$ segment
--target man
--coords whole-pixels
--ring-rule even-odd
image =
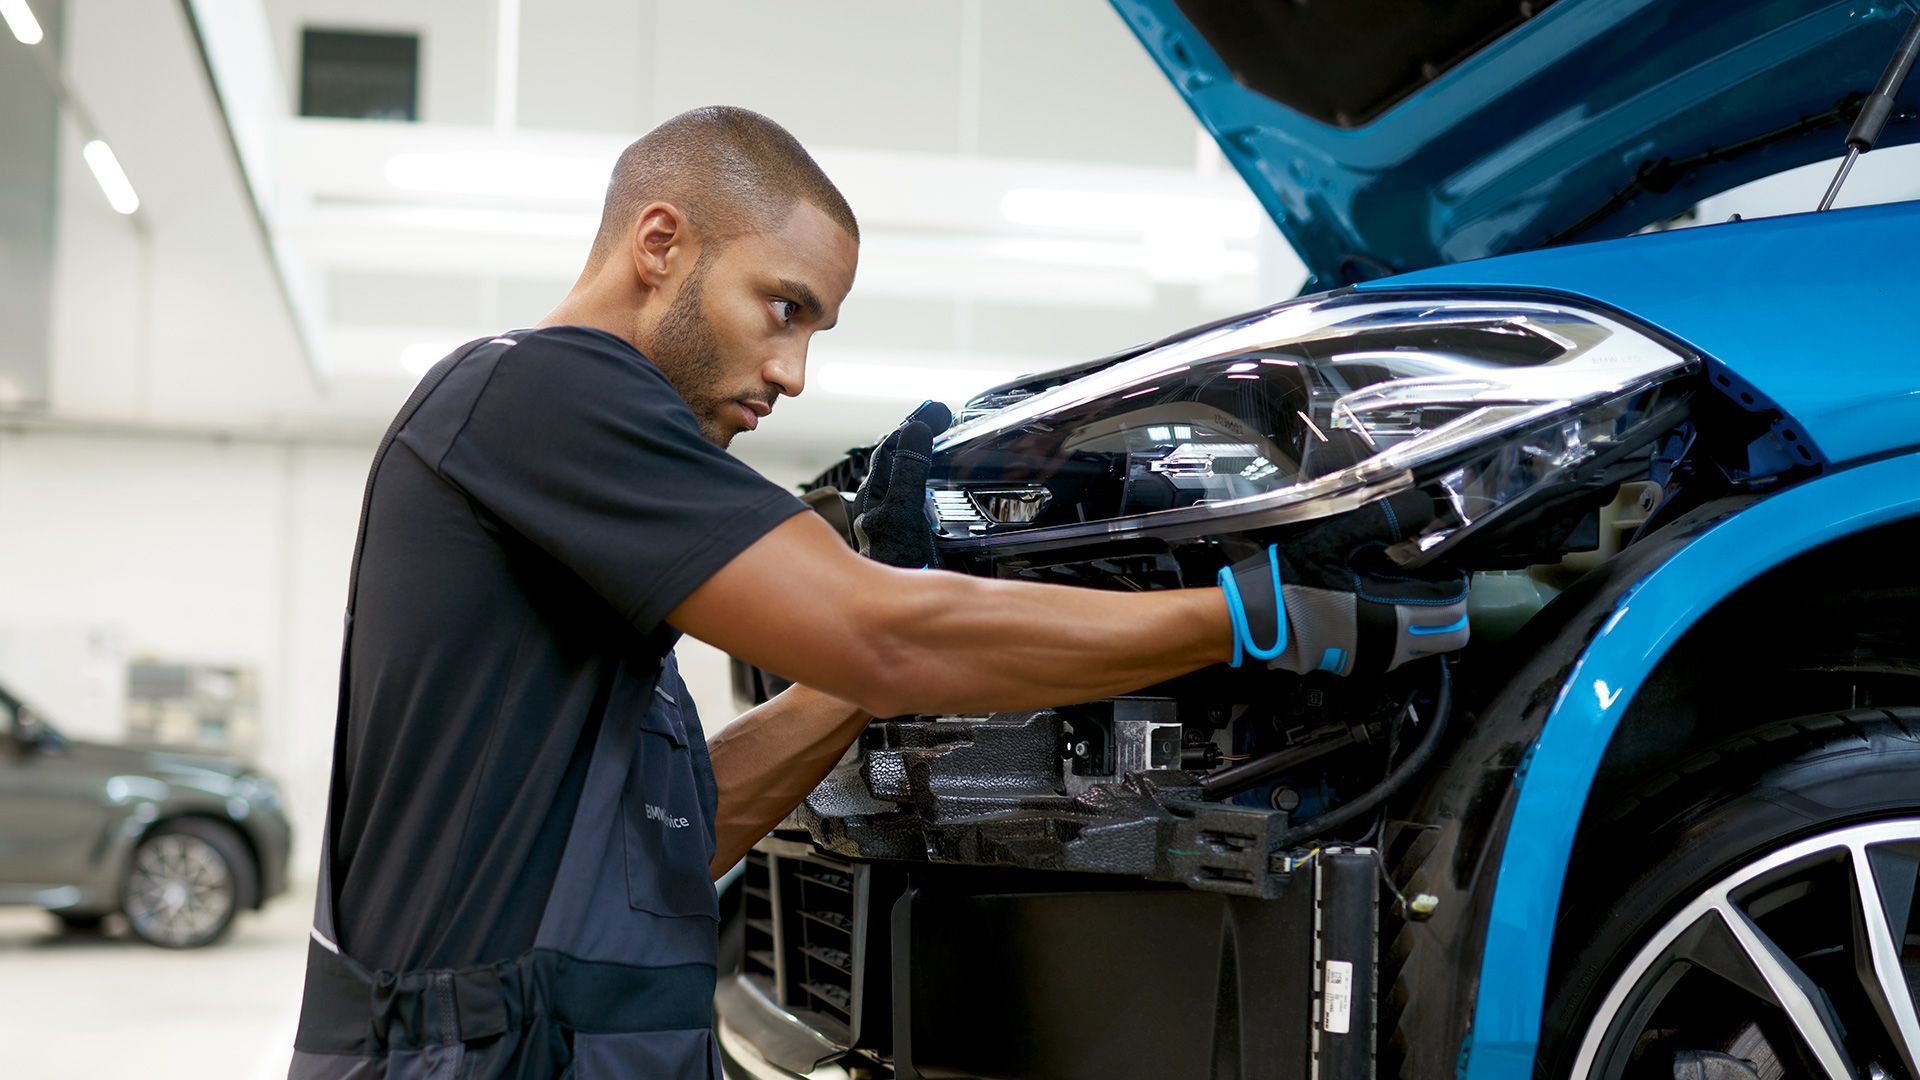
[[[712,876],[733,864],[824,776],[872,715],[1045,707],[1125,692],[1228,658],[1283,631],[1263,563],[1243,578],[1244,606],[1215,589],[1125,594],[973,578],[862,559],[825,522],[721,449],[803,388],[809,338],[832,327],[855,276],[859,229],[844,199],[786,130],[747,110],[710,107],[673,118],[625,150],[612,174],[600,230],[581,278],[541,326],[465,347],[423,379],[374,460],[356,553],[322,877],[292,1077],[706,1076],[718,1069],[709,1030],[717,916]],[[935,408],[888,437],[861,504],[870,554],[918,568],[932,551],[921,503]],[[708,748],[669,649],[684,632],[802,684],[736,720]]]

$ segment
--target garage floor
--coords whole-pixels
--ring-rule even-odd
[[[226,940],[209,948],[187,952],[160,950],[135,940],[113,919],[103,935],[66,935],[52,917],[34,909],[0,908],[0,1044],[7,1080],[138,1077],[147,1080],[284,1080],[298,1011],[312,903],[310,884],[275,899],[261,912],[243,914]]]

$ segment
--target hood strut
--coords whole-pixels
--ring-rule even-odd
[[[1920,50],[1920,10],[1916,12],[1872,93],[1868,96],[1846,138],[1847,152],[1817,209],[1822,212],[1830,209],[1858,156],[1872,149],[1894,108],[1894,99],[1908,75]]]

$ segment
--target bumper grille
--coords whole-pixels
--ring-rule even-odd
[[[836,1042],[848,1043],[859,1027],[858,979],[864,948],[856,915],[865,870],[810,855],[773,855],[757,849],[748,854],[742,883],[745,930],[744,971],[770,998]]]
[[[775,925],[768,857],[761,852],[753,851],[747,855],[742,881],[742,917],[745,927],[744,972],[762,981],[765,989],[771,989],[777,976]]]

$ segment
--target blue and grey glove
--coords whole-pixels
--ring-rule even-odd
[[[1271,544],[1221,570],[1218,580],[1226,596],[1235,644],[1232,667],[1252,661],[1292,672],[1326,671],[1341,675],[1389,671],[1417,657],[1461,649],[1468,643],[1467,576],[1459,571],[1405,572],[1386,556],[1388,541],[1399,542],[1409,522],[1420,522],[1421,494],[1405,493],[1377,504],[1378,511],[1354,511],[1359,520],[1330,525],[1289,545]]]
[[[860,554],[889,565],[917,570],[937,565],[933,539],[934,521],[929,509],[926,485],[930,469],[933,438],[951,425],[951,411],[942,403],[930,401],[923,404],[874,448],[869,460],[867,474],[855,497],[852,527]]]

